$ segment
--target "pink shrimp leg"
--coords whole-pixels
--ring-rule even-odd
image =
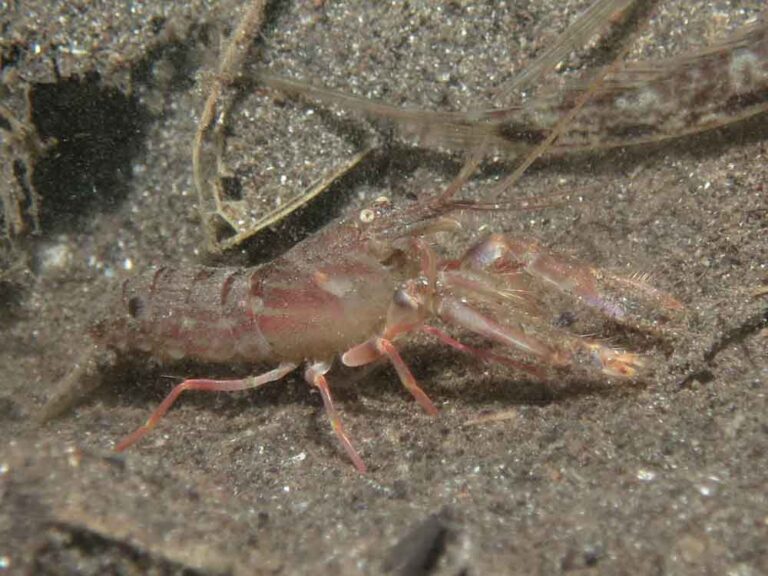
[[[172,390],[150,416],[147,422],[117,444],[115,450],[121,452],[136,443],[154,428],[160,420],[168,411],[183,391],[190,390],[197,390],[217,392],[224,392],[239,391],[256,388],[273,381],[279,380],[295,369],[299,365],[291,362],[283,362],[276,368],[258,376],[234,380],[218,380],[196,379],[186,380],[176,386]]]
[[[421,329],[423,332],[434,336],[447,345],[461,352],[472,355],[481,360],[487,362],[494,362],[519,370],[526,372],[537,378],[544,378],[544,372],[537,367],[531,364],[517,361],[511,358],[485,350],[476,348],[462,343],[438,328],[424,324]]]
[[[328,416],[335,434],[339,440],[358,471],[361,473],[365,473],[367,469],[365,464],[354,447],[349,437],[344,428],[339,414],[334,405],[327,381],[324,376],[330,369],[330,363],[324,362],[315,362],[305,369],[305,380],[309,383],[318,388],[322,397],[326,413]]]
[[[420,386],[410,370],[391,341],[381,337],[375,337],[350,349],[342,355],[342,361],[346,366],[353,367],[365,365],[385,356],[389,359],[398,374],[400,381],[427,413],[432,416],[437,415],[438,411],[434,404]]]
[[[424,274],[432,279],[426,284],[419,280],[408,281],[395,292],[388,311],[386,325],[382,336],[376,336],[346,351],[342,356],[342,361],[346,366],[353,367],[368,364],[383,356],[387,357],[397,371],[400,381],[429,415],[436,415],[438,411],[427,395],[421,388],[408,367],[393,344],[392,339],[402,334],[414,331],[423,325],[427,313],[425,302],[432,296],[436,273],[436,263],[434,255],[426,244],[420,241],[415,244],[421,253],[421,261]]]
[[[375,338],[375,347],[380,353],[387,356],[397,372],[400,379],[403,384],[427,413],[432,416],[437,415],[438,411],[431,400],[418,384],[415,378],[410,370],[391,341],[384,338]]]

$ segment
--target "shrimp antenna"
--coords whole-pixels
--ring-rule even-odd
[[[512,174],[500,182],[493,190],[495,196],[505,192],[513,186],[530,166],[548,150],[563,133],[565,133],[578,113],[602,86],[608,74],[614,71],[620,66],[629,48],[624,48],[611,65],[606,67],[599,72],[588,88],[582,93],[573,107],[560,120],[544,141],[535,147],[525,158]],[[480,203],[474,204],[467,201],[452,201],[453,196],[461,189],[477,170],[487,151],[487,145],[484,143],[474,149],[467,157],[460,171],[442,193],[436,199],[436,207],[442,210],[460,208],[487,210],[495,210],[499,203]]]
[[[607,78],[621,67],[631,48],[631,42],[627,42],[609,65],[604,67],[597,72],[587,88],[581,93],[572,107],[557,123],[546,138],[527,154],[519,166],[506,178],[493,188],[493,195],[498,196],[512,188],[529,167],[550,149],[561,136],[568,131],[574,120],[584,107],[604,85]],[[451,199],[476,171],[486,152],[488,147],[485,140],[480,146],[476,147],[466,160],[459,173],[438,198],[438,203],[449,204]],[[472,209],[472,205],[460,202],[451,204],[455,207],[459,204],[464,204],[466,208]],[[494,210],[492,203],[478,209]]]
[[[561,205],[567,202],[570,194],[564,193],[549,195],[539,200],[535,201],[523,198],[517,200],[491,201],[486,202],[469,199],[459,199],[451,201],[445,207],[450,210],[464,210],[482,212],[497,212],[513,210],[518,211],[533,211],[551,207]]]
[[[628,44],[620,51],[612,63],[598,71],[586,90],[581,94],[572,107],[558,122],[546,138],[533,149],[513,172],[493,189],[494,195],[504,193],[514,185],[531,165],[551,148],[560,136],[567,132],[576,117],[584,107],[603,86],[608,76],[618,70],[622,65],[624,60],[631,48],[631,43]]]
[[[487,151],[487,147],[483,144],[474,149],[467,157],[460,171],[443,192],[436,199],[438,206],[448,204],[456,193],[458,192],[477,170]]]

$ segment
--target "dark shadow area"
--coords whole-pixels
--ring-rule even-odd
[[[37,548],[33,564],[33,573],[41,575],[48,574],[127,574],[136,573],[185,576],[202,575],[202,571],[156,556],[124,539],[106,537],[85,527],[62,523],[55,523],[48,530],[45,539]]]
[[[8,328],[22,317],[23,292],[24,288],[21,285],[11,282],[0,280],[0,329]]]
[[[742,324],[724,333],[705,354],[704,359],[707,363],[712,362],[717,355],[727,348],[733,345],[738,344],[754,334],[768,328],[768,309],[766,309],[754,316],[745,320]]]
[[[73,227],[90,212],[101,209],[112,209],[124,198],[128,191],[132,163],[142,151],[146,129],[150,118],[149,114],[134,97],[128,96],[116,88],[102,85],[97,75],[90,75],[84,78],[63,79],[56,83],[34,85],[30,92],[31,117],[41,140],[55,142],[37,164],[32,177],[33,186],[42,199],[40,218],[43,229],[49,232]]]
[[[411,527],[405,535],[391,548],[386,556],[382,565],[384,572],[404,576],[425,576],[434,572],[438,561],[445,552],[450,533],[450,511],[447,507],[439,512],[432,514],[419,523]]]

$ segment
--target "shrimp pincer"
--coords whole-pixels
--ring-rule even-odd
[[[97,325],[92,334],[103,347],[119,352],[146,351],[160,359],[188,358],[215,364],[238,362],[271,363],[277,367],[253,377],[230,380],[190,379],[177,384],[144,424],[117,444],[118,452],[127,449],[151,431],[185,390],[230,391],[253,389],[282,378],[304,363],[304,379],[320,392],[332,429],[359,472],[367,469],[341,421],[326,377],[337,355],[345,366],[363,366],[384,357],[390,361],[406,389],[430,416],[438,411],[402,358],[394,342],[419,331],[484,361],[495,362],[542,376],[545,368],[579,370],[621,378],[633,378],[643,366],[639,355],[570,333],[547,319],[535,294],[553,290],[617,322],[652,329],[682,305],[638,278],[622,278],[553,253],[535,241],[492,234],[455,259],[439,257],[434,245],[437,233],[460,230],[459,212],[467,207],[442,197],[396,207],[385,198],[299,244],[278,259],[258,268],[156,268],[127,280],[121,288],[122,314]],[[439,327],[438,323],[483,337],[494,345],[492,349],[478,349],[464,344]]]

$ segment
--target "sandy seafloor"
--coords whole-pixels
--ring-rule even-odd
[[[686,303],[687,315],[666,343],[621,334],[644,352],[649,370],[635,385],[596,379],[554,377],[543,382],[477,363],[421,338],[401,346],[405,359],[442,411],[437,419],[426,417],[401,388],[391,368],[333,372],[330,379],[345,422],[371,471],[357,474],[335,443],[318,396],[297,376],[253,393],[187,396],[147,440],[123,456],[111,452],[115,442],[140,423],[179,376],[207,366],[161,368],[132,357],[104,375],[105,385],[70,414],[39,429],[30,422],[51,389],[91,344],[85,332],[91,320],[108,311],[108,291],[144,265],[201,262],[203,242],[191,173],[190,144],[221,38],[244,12],[239,2],[1,2],[5,103],[20,112],[27,87],[36,129],[61,141],[35,169],[43,214],[42,234],[19,238],[3,257],[22,266],[0,282],[0,573],[57,574],[375,574],[386,570],[404,574],[711,574],[749,576],[768,573],[768,334],[767,119],[758,117],[736,128],[635,151],[620,150],[542,163],[525,175],[515,194],[556,197],[544,211],[494,214],[492,228],[536,236],[548,244],[615,271],[652,273],[655,283]],[[328,2],[275,2],[252,61],[278,71],[400,104],[450,110],[495,105],[491,90],[547,45],[587,2]],[[354,135],[387,141],[364,121],[334,122],[318,110],[262,93],[239,100],[232,121],[228,153],[248,200],[273,199],[282,190],[299,190],[359,149]],[[662,0],[630,58],[663,57],[705,45],[754,17],[761,8],[760,0],[700,3]],[[397,201],[439,190],[456,167],[416,148],[412,171],[383,168],[379,176],[349,183],[355,205],[386,192]],[[493,171],[469,185],[466,195],[481,194]],[[505,418],[467,425],[480,417],[500,414]]]

